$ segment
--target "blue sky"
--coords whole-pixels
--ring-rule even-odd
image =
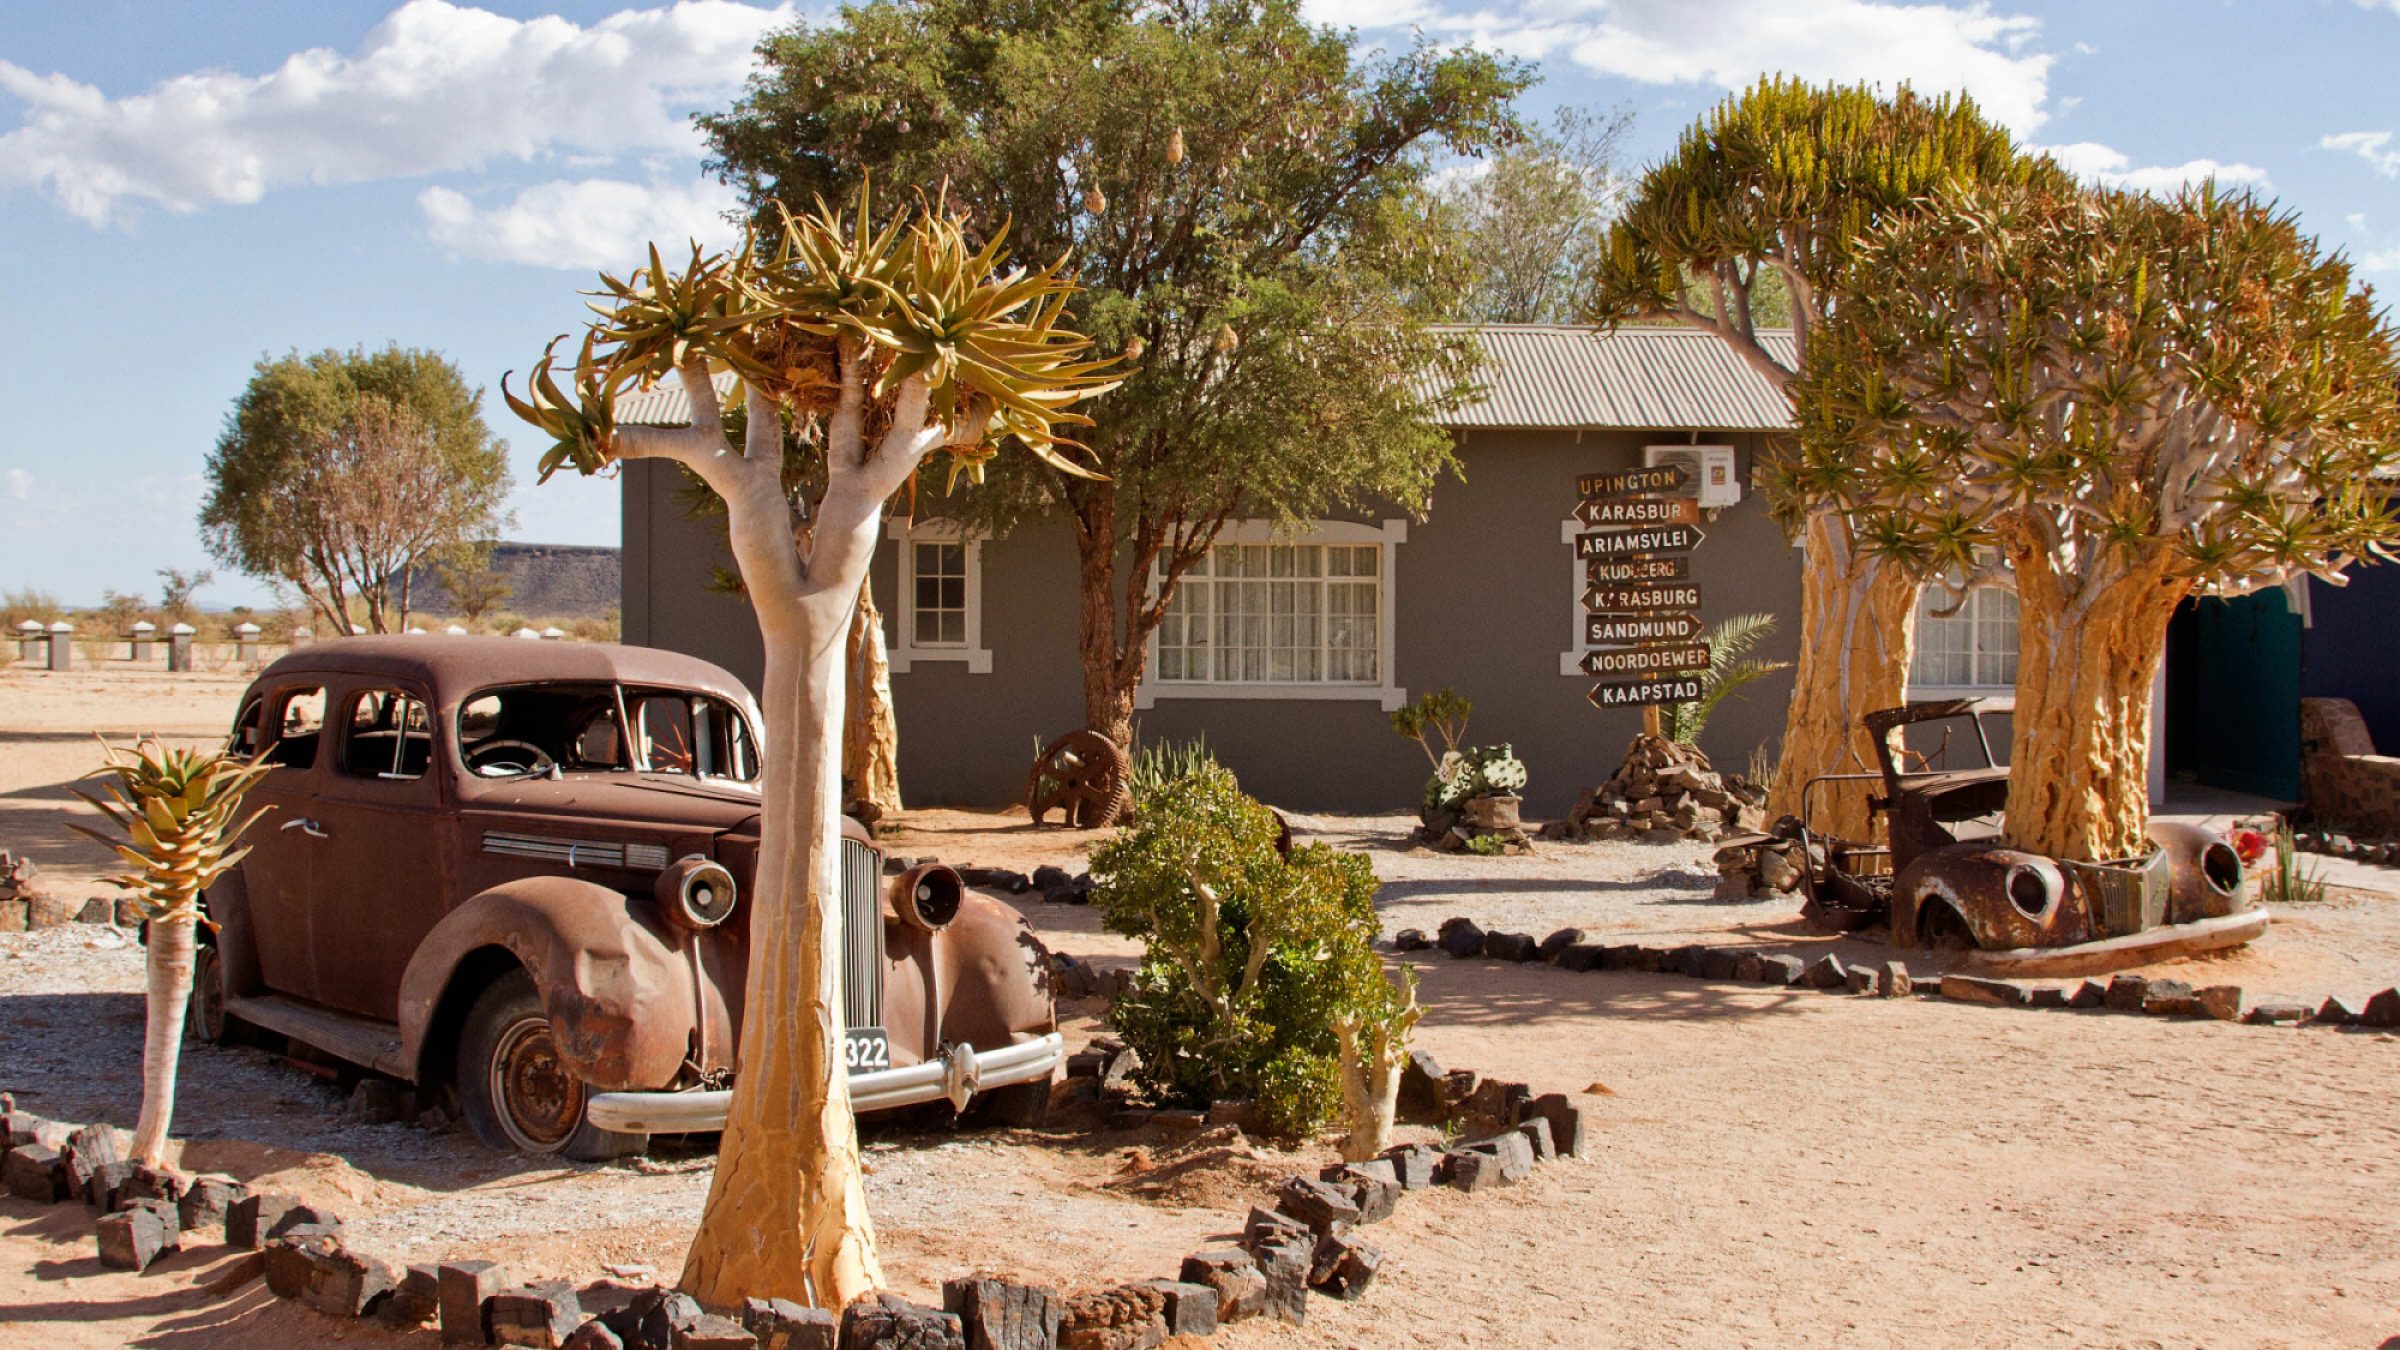
[[[71,603],[95,603],[105,588],[149,593],[154,568],[204,564],[193,521],[203,461],[228,407],[261,354],[393,341],[443,350],[487,391],[487,419],[515,446],[517,538],[613,544],[618,532],[613,484],[531,480],[536,446],[498,402],[498,379],[575,323],[595,265],[625,266],[644,239],[718,232],[727,194],[702,180],[688,115],[737,91],[757,33],[813,9],[728,3],[624,4],[310,0],[85,0],[72,4],[0,3],[0,265],[11,320],[0,332],[0,588],[40,587]],[[1530,102],[1632,106],[1634,161],[1653,159],[1715,98],[1765,72],[1971,90],[1998,119],[2091,177],[2159,189],[2207,172],[2269,190],[2391,293],[2400,271],[2400,0],[2106,0],[2051,4],[2034,0],[1317,0],[1311,13],[1390,43],[1414,29],[1538,59],[1546,77]],[[228,576],[202,597],[213,604],[262,601],[263,586]]]

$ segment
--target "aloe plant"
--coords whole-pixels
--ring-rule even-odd
[[[192,989],[201,893],[249,851],[232,845],[269,807],[238,817],[244,795],[269,766],[259,759],[240,759],[218,751],[174,750],[147,736],[128,750],[102,743],[107,763],[86,777],[113,776],[104,796],[75,791],[115,825],[116,835],[76,823],[71,827],[110,848],[134,870],[108,878],[112,884],[135,893],[137,909],[149,924],[142,1105],[132,1145],[135,1163],[161,1164],[174,1104],[178,1050]]]

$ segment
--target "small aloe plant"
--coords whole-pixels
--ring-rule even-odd
[[[116,835],[78,824],[73,828],[109,847],[134,869],[107,880],[136,894],[136,907],[150,926],[147,948],[147,1013],[143,1061],[143,1102],[133,1144],[134,1162],[161,1164],[173,1109],[178,1049],[193,983],[200,896],[204,888],[239,862],[249,849],[231,846],[269,807],[237,819],[244,794],[270,766],[259,759],[241,759],[217,750],[172,749],[147,736],[128,750],[101,742],[108,762],[87,777],[113,776],[104,796],[76,791],[118,827]]]

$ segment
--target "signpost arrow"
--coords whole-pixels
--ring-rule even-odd
[[[1583,596],[1584,608],[1596,612],[1698,609],[1701,604],[1701,588],[1698,583],[1678,582],[1662,584],[1613,584],[1588,586]]]
[[[1669,497],[1625,497],[1612,499],[1585,499],[1576,507],[1576,517],[1584,525],[1596,528],[1617,528],[1696,523],[1699,518],[1697,498]]]
[[[1635,644],[1689,641],[1702,632],[1699,617],[1688,613],[1595,613],[1585,617],[1585,643],[1589,646],[1619,646]]]
[[[1672,464],[1585,475],[1577,479],[1577,494],[1585,499],[1643,493],[1670,492],[1687,485],[1689,478],[1687,471],[1679,465]]]
[[[1690,562],[1689,556],[1651,557],[1636,556],[1620,559],[1592,559],[1585,564],[1586,581],[1595,584],[1660,582],[1685,580],[1689,578]]]
[[[1581,659],[1581,668],[1586,675],[1599,676],[1698,671],[1708,669],[1711,663],[1710,649],[1704,642],[1681,645],[1607,649],[1586,652]]]
[[[1675,704],[1696,701],[1701,695],[1700,681],[1695,678],[1676,678],[1627,681],[1605,681],[1595,684],[1587,694],[1587,701],[1602,709],[1630,706]]]
[[[1612,558],[1644,554],[1687,553],[1704,540],[1704,533],[1694,524],[1673,524],[1658,528],[1622,529],[1576,535],[1576,556],[1581,559]]]

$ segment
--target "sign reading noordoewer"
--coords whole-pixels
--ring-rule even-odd
[[[1694,641],[1700,634],[1701,587],[1691,581],[1688,553],[1702,541],[1696,497],[1673,495],[1690,481],[1681,465],[1664,465],[1580,476],[1575,519],[1593,531],[1576,535],[1576,557],[1586,563],[1584,643],[1581,667],[1587,675],[1630,677],[1602,680],[1590,688],[1586,699],[1601,709],[1689,702],[1701,697],[1699,672],[1711,665],[1707,644]]]

